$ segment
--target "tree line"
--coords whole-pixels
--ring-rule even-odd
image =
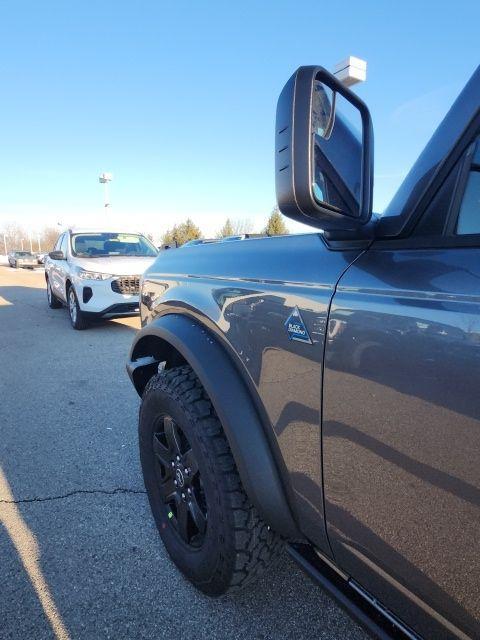
[[[6,223],[0,230],[0,253],[4,253],[5,245],[8,252],[15,250],[23,250],[37,252],[47,252],[52,250],[60,233],[60,228],[47,226],[37,233],[30,233],[21,226],[16,223]]]
[[[35,252],[48,252],[52,250],[61,231],[59,227],[45,226],[40,232],[31,234],[18,224],[14,223],[9,223],[0,228],[0,253],[4,252],[5,244],[8,252],[15,250],[31,250]],[[179,247],[187,241],[204,238],[203,231],[189,218],[184,221],[174,225],[161,236],[162,245],[168,245],[176,243]],[[215,238],[220,238],[251,233],[253,229],[252,223],[248,220],[227,218],[222,226],[215,234]],[[289,234],[289,232],[282,215],[276,206],[272,211],[265,226],[260,233],[268,236]],[[147,236],[153,241],[153,235],[148,232]]]
[[[179,246],[191,240],[202,239],[204,236],[200,228],[188,217],[185,221],[174,225],[163,234],[162,239],[162,244],[165,245],[177,244]],[[252,232],[253,226],[249,220],[227,218],[225,222],[215,235],[217,239],[231,236],[248,234]],[[285,223],[284,218],[276,206],[272,211],[265,226],[260,233],[262,235],[271,236],[288,234],[289,231]]]

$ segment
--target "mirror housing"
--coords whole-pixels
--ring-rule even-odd
[[[48,253],[49,257],[53,260],[64,260],[66,259],[62,251],[58,250],[54,251]]]
[[[327,231],[338,230],[348,231],[358,229],[370,221],[372,213],[373,179],[373,129],[369,110],[359,98],[322,67],[306,66],[298,69],[284,86],[278,101],[276,119],[275,162],[277,203],[282,213],[295,220]],[[358,138],[349,123],[338,111],[338,95],[359,115],[362,129]],[[323,187],[319,189],[317,176],[319,166]],[[318,125],[323,118],[324,125]]]

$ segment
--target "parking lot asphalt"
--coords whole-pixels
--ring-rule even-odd
[[[240,595],[213,600],[199,593],[181,577],[166,555],[151,518],[140,471],[137,450],[137,416],[139,401],[125,373],[126,356],[139,322],[137,318],[98,324],[82,332],[71,330],[66,309],[53,310],[47,307],[43,271],[14,270],[0,265],[0,636],[1,640],[50,639],[140,639],[289,638],[365,639],[366,635],[320,589],[310,582],[287,556],[253,588]]]

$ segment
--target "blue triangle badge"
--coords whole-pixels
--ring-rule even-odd
[[[285,326],[290,340],[302,342],[312,344],[310,337],[302,318],[299,310],[297,306],[295,306],[292,312],[286,321]]]

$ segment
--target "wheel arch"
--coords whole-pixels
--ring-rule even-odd
[[[246,492],[265,521],[284,537],[297,538],[301,537],[290,508],[284,483],[266,434],[266,427],[252,398],[251,392],[225,348],[213,334],[196,320],[179,314],[167,314],[154,320],[138,333],[131,348],[127,370],[137,392],[141,396],[148,381],[158,370],[159,364],[164,363],[167,368],[188,364],[192,367],[208,394],[222,424]]]

